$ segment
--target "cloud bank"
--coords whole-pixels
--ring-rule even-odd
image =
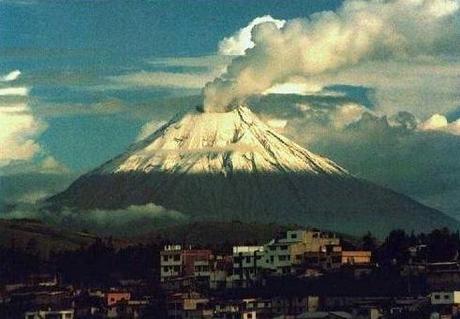
[[[310,77],[333,72],[368,61],[376,60],[407,59],[422,56],[441,56],[447,54],[457,54],[460,44],[457,40],[460,36],[459,19],[459,0],[421,0],[367,1],[351,0],[345,2],[337,12],[325,12],[317,13],[308,18],[289,20],[281,29],[273,22],[261,23],[252,28],[252,40],[255,46],[246,50],[245,54],[234,59],[222,76],[207,84],[204,90],[204,110],[221,112],[226,111],[250,96],[260,94],[274,85],[284,83],[294,76]]]
[[[123,209],[113,210],[103,210],[99,209],[86,211],[76,211],[66,208],[59,211],[48,211],[46,208],[29,205],[19,205],[9,212],[0,216],[9,219],[20,219],[24,218],[41,220],[45,223],[76,231],[85,230],[103,235],[137,236],[157,228],[188,221],[188,217],[180,212],[169,210],[153,204],[135,205]]]
[[[459,219],[460,205],[457,199],[460,195],[460,139],[453,127],[460,121],[459,116],[455,117],[438,114],[424,120],[409,112],[401,111],[389,116],[379,114],[361,104],[356,100],[347,96],[317,94],[308,96],[288,95],[270,95],[249,101],[263,119],[269,122],[281,123],[282,133],[308,149],[329,158],[345,168],[353,174],[407,195],[427,205],[441,210]]]

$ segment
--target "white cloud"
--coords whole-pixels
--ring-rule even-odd
[[[27,96],[29,91],[28,88],[24,87],[9,87],[7,88],[0,88],[0,96]]]
[[[59,174],[68,173],[69,171],[67,167],[58,161],[52,156],[48,155],[39,162],[39,169],[40,173],[55,174]]]
[[[123,209],[109,210],[98,209],[82,211],[66,209],[58,211],[50,211],[41,208],[36,205],[32,206],[25,204],[19,205],[12,211],[3,214],[2,218],[12,219],[23,218],[30,218],[42,220],[47,223],[73,228],[78,230],[85,229],[104,234],[133,235],[138,235],[150,231],[156,227],[170,225],[171,223],[186,222],[190,219],[188,216],[180,212],[167,209],[161,206],[155,205],[150,203],[145,205],[134,205]],[[36,193],[23,198],[25,202],[33,202],[44,194]]]
[[[252,31],[254,27],[262,23],[270,22],[275,24],[277,28],[282,28],[287,21],[283,20],[275,19],[269,15],[264,15],[266,16],[258,17],[253,20],[245,27],[241,29],[231,36],[223,39],[219,44],[219,54],[224,55],[242,55],[245,53],[246,49],[254,47],[254,43],[252,40]]]
[[[334,119],[333,121],[333,125],[338,128],[343,128],[352,123],[360,119],[363,113],[369,111],[366,108],[360,105],[352,103],[347,103],[336,110],[333,115]]]
[[[31,159],[40,152],[40,145],[36,142],[35,137],[45,129],[45,125],[33,117],[26,104],[22,105],[8,106],[0,106],[0,166],[8,165],[11,161],[22,160],[29,160]]]
[[[61,173],[67,170],[66,168],[43,150],[37,139],[40,134],[47,128],[47,125],[33,114],[27,103],[27,98],[24,102],[7,102],[0,102],[0,175],[13,174],[16,172],[24,173],[28,171],[47,173]],[[28,88],[6,88],[0,89],[0,95],[18,95],[27,97],[28,93]],[[14,71],[5,76],[8,81],[16,79],[20,73],[19,71]]]
[[[17,79],[18,79],[21,74],[22,73],[18,70],[15,70],[3,76],[0,76],[0,81],[4,82],[8,82],[13,81]]]
[[[425,121],[420,124],[419,127],[420,130],[437,130],[442,129],[448,126],[448,122],[446,117],[442,115],[438,114],[435,114],[429,118]]]
[[[457,109],[459,100],[460,74],[460,58],[442,59],[433,59],[421,58],[408,61],[374,61],[365,63],[329,74],[324,74],[310,78],[309,80],[323,86],[338,84],[372,87],[375,91],[373,98],[376,105],[376,111],[385,114],[394,114],[401,110],[406,110],[420,117],[425,117],[437,112],[445,113]]]
[[[263,92],[262,91],[262,95],[273,94],[288,94],[307,95],[317,93],[321,91],[323,87],[317,83],[311,81],[299,80],[297,81],[291,81],[280,84],[276,84]]]
[[[418,129],[422,131],[439,131],[456,135],[460,135],[460,119],[449,123],[447,119],[444,115],[439,114],[435,114],[423,122],[419,124]]]

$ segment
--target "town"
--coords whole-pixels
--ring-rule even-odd
[[[181,243],[161,242],[115,248],[110,238],[96,240],[93,244],[75,251],[53,252],[45,258],[36,253],[33,243],[24,248],[8,247],[1,249],[0,290],[0,318],[51,319],[100,318],[212,318],[220,319],[297,318],[370,318],[460,318],[460,263],[458,259],[460,236],[446,229],[436,230],[429,234],[408,234],[401,230],[392,231],[385,240],[380,242],[370,234],[358,239],[313,229],[292,229],[275,234],[271,240],[261,244],[245,243],[238,245],[223,244],[209,247]]]

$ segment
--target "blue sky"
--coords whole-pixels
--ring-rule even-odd
[[[14,89],[0,95],[0,130],[11,131],[0,152],[0,202],[25,197],[14,193],[27,188],[26,181],[13,186],[12,175],[43,175],[59,172],[68,179],[55,179],[50,188],[33,191],[42,196],[66,186],[73,177],[91,169],[125,150],[141,133],[155,127],[178,111],[200,102],[199,95],[204,84],[214,78],[233,58],[219,53],[219,45],[224,38],[237,37],[239,31],[256,18],[269,15],[278,20],[289,20],[308,17],[314,13],[328,10],[335,11],[343,1],[313,0],[178,1],[174,0],[128,1],[74,1],[0,0],[0,91]],[[321,85],[307,81],[309,94],[254,99],[253,105],[263,118],[289,123],[281,130],[299,143],[340,163],[357,175],[403,192],[456,216],[460,206],[452,204],[453,198],[460,194],[460,165],[455,163],[460,147],[459,97],[460,60],[457,53],[440,56],[422,56],[408,60],[397,59],[364,63],[321,78]],[[12,116],[6,111],[8,107],[20,110]],[[425,163],[416,152],[422,149],[425,153]],[[373,115],[363,119],[362,113]],[[447,166],[449,173],[441,172]]]
[[[142,70],[167,69],[148,65],[145,61],[159,57],[180,57],[210,55],[216,52],[219,41],[247,24],[255,17],[269,14],[282,19],[288,19],[322,10],[336,9],[339,1],[290,1],[288,6],[282,1],[171,1],[27,1],[0,1],[0,68],[3,74],[17,69],[22,72],[21,80],[26,84],[32,83],[30,93],[30,103],[37,105],[48,103],[71,103],[92,104],[114,99],[131,104],[147,102],[153,99],[181,93],[155,88],[144,88],[140,91],[131,89],[103,90],[93,91],[90,87],[104,84],[105,77],[119,75]],[[55,158],[74,170],[87,170],[122,151],[135,137],[143,123],[142,119],[128,119],[117,115],[101,118],[88,115],[69,118],[55,117],[47,120],[48,130],[37,139]],[[169,68],[172,72],[181,70]]]

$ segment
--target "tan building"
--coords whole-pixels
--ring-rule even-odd
[[[344,264],[355,265],[370,264],[371,262],[371,251],[342,251],[341,254],[341,263]]]

